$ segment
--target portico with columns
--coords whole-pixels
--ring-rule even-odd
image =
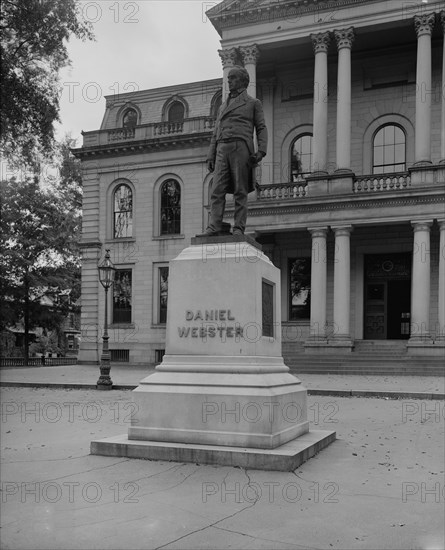
[[[301,217],[295,216],[294,231],[308,231],[311,239],[311,291],[310,314],[304,340],[305,351],[309,353],[350,353],[354,348],[354,341],[365,337],[367,299],[365,273],[357,274],[357,246],[351,248],[355,227],[361,227],[360,240],[366,227],[371,237],[388,224],[403,224],[405,236],[411,231],[410,245],[403,241],[398,252],[396,243],[391,244],[389,254],[411,254],[409,306],[404,307],[403,335],[410,353],[422,353],[441,342],[444,317],[443,284],[437,274],[443,267],[443,259],[438,266],[437,255],[430,255],[430,233],[434,233],[434,246],[438,246],[438,231],[443,240],[443,223],[438,221],[440,212],[439,186],[444,184],[445,140],[445,99],[439,90],[445,87],[445,54],[442,55],[439,86],[437,64],[433,68],[433,51],[445,50],[444,29],[444,11],[434,11],[436,1],[420,11],[405,7],[402,26],[399,15],[387,15],[381,31],[376,24],[375,15],[363,9],[363,1],[343,2],[351,25],[341,26],[341,5],[332,20],[322,18],[315,23],[309,17],[311,1],[295,20],[280,20],[277,8],[276,25],[262,25],[261,10],[257,12],[258,26],[242,27],[242,9],[237,14],[237,26],[233,27],[221,14],[212,21],[221,34],[223,47],[229,52],[238,51],[238,59],[244,64],[251,78],[250,94],[262,100],[270,137],[269,149],[261,171],[260,191],[251,208],[253,214],[249,223],[255,233],[266,242],[290,239],[291,216],[280,217],[280,206],[275,219],[271,215],[272,203],[267,201],[267,215],[261,214],[266,202],[262,197],[274,197],[286,213],[285,199],[293,197],[303,210],[310,202],[316,211],[321,200],[331,202],[331,206],[302,226]],[[366,120],[383,118],[395,111],[412,120],[413,138],[406,149],[405,168],[406,177],[375,177],[378,172],[357,155],[360,136],[363,144]],[[383,78],[367,59],[367,42],[376,47],[384,32],[383,43],[391,53],[399,51],[398,41],[404,45],[407,37],[411,39],[416,68],[404,76],[407,84],[400,83],[391,100],[378,98],[382,90],[393,82],[390,69],[385,69]],[[361,219],[346,212],[341,216],[342,204],[372,195],[379,189],[403,195],[403,189],[412,189],[423,187],[434,207],[424,207],[435,214],[431,219],[417,220],[419,212],[412,201],[412,220],[408,213],[410,207],[383,206],[388,218],[381,219],[383,201],[367,201],[367,207],[376,209],[367,220],[366,206]],[[305,175],[304,187],[290,186],[285,167],[289,162],[282,144],[292,132],[292,126],[312,129],[311,171]],[[299,87],[299,69],[305,63],[312,63],[312,99],[306,93],[306,82]],[[377,92],[376,106],[367,104],[364,120],[360,120],[363,89]],[[437,130],[438,103],[440,103],[440,135],[439,152],[433,143]],[[369,248],[374,252],[387,250],[387,242],[375,242]],[[335,251],[334,257],[328,258],[326,249],[330,238]],[[406,197],[398,202],[392,194],[388,204],[408,204]],[[388,2],[386,8],[394,13],[396,2]],[[296,94],[286,93],[286,87],[292,88],[295,81]],[[430,294],[432,276],[435,282],[434,295]],[[399,98],[409,94],[401,108]],[[359,295],[362,304],[355,303]],[[328,301],[331,309],[328,320]],[[440,24],[441,36],[436,32]],[[361,262],[367,253],[361,253]]]

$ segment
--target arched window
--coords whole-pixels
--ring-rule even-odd
[[[134,128],[137,124],[137,118],[138,118],[136,110],[132,108],[128,108],[125,112],[123,116],[123,127],[126,128]]]
[[[125,184],[118,185],[114,192],[113,198],[114,212],[114,238],[119,238],[132,237],[133,213],[133,201],[132,192],[129,186]]]
[[[303,134],[298,137],[292,142],[291,149],[291,159],[290,163],[291,181],[296,181],[300,178],[311,173],[312,169],[312,134]]]
[[[388,124],[379,128],[374,135],[373,144],[373,174],[400,172],[406,170],[406,138],[405,133],[399,125]]]
[[[218,94],[213,98],[211,108],[210,116],[214,117],[212,118],[217,118],[218,113],[222,103],[222,94]]]
[[[179,101],[174,101],[170,106],[168,112],[168,122],[183,122],[184,118],[184,105]]]
[[[180,234],[181,210],[181,191],[179,183],[173,179],[167,179],[162,185],[160,190],[161,196],[160,218],[161,226],[161,235],[172,234]]]

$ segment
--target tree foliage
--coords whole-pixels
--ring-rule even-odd
[[[38,326],[51,330],[59,330],[80,295],[80,258],[78,244],[81,225],[81,202],[80,169],[76,160],[69,152],[69,138],[59,145],[59,176],[54,176],[51,185],[41,186],[37,177],[21,181],[10,180],[1,182],[1,200],[0,243],[3,253],[0,259],[0,306],[2,313],[0,320],[0,330],[23,322],[25,331],[25,358],[29,340],[28,335],[31,328]],[[44,296],[49,299],[46,305],[41,305]]]
[[[1,119],[1,149],[10,164],[26,164],[33,167],[38,165],[42,156],[48,158],[52,151],[54,143],[54,122],[59,121],[59,97],[60,93],[59,70],[70,63],[66,46],[69,37],[74,36],[83,40],[93,38],[89,24],[82,19],[79,5],[76,0],[3,0],[0,21],[2,35],[1,42],[1,81],[0,88],[2,100]]]

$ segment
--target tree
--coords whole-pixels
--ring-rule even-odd
[[[0,146],[5,157],[11,165],[27,165],[34,168],[39,165],[42,158],[47,158],[51,155],[54,144],[54,122],[59,121],[59,71],[70,63],[66,44],[71,35],[84,40],[93,38],[90,25],[82,19],[78,0],[3,0],[0,23],[2,33],[1,46],[1,55],[2,59],[0,89],[2,100]]]
[[[69,138],[59,146],[60,160],[60,177],[54,177],[52,184],[42,188],[37,177],[18,182],[13,179],[1,182],[1,198],[0,243],[3,253],[0,259],[0,306],[2,313],[0,320],[0,330],[13,325],[20,321],[24,323],[25,339],[25,361],[28,357],[29,332],[32,327],[40,326],[52,330],[59,328],[67,314],[73,310],[76,301],[80,294],[80,259],[78,243],[81,225],[79,170],[78,163],[69,152]],[[43,295],[52,295],[51,306],[42,306],[41,302]],[[70,294],[70,300],[59,299],[67,290]]]

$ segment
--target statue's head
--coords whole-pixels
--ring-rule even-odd
[[[231,75],[236,77],[243,87],[247,88],[249,84],[250,80],[249,74],[247,70],[243,67],[235,65],[235,66],[231,68],[228,74],[228,77],[232,76]]]

